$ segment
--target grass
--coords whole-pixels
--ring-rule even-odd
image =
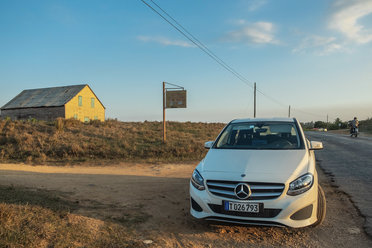
[[[162,144],[162,122],[122,122],[114,120],[109,120],[104,122],[94,121],[87,124],[71,119],[65,120],[59,119],[54,122],[34,121],[20,121],[0,120],[0,162],[21,162],[42,164],[58,162],[67,163],[114,161],[133,162],[183,162],[201,160],[207,151],[203,147],[204,142],[214,140],[225,124],[215,123],[167,122],[167,144]]]
[[[70,212],[78,207],[76,203],[72,203],[61,199],[50,192],[38,190],[32,190],[16,187],[8,187],[0,186],[0,247],[108,247],[142,247],[145,245],[139,240],[134,240],[131,234],[131,229],[127,227],[128,222],[123,224],[110,221],[105,221],[74,214]],[[135,219],[136,223],[143,221]],[[126,219],[130,218],[125,214]]]

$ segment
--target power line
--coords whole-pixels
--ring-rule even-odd
[[[279,105],[283,106],[284,107],[288,107],[288,104],[285,104],[268,95],[261,91],[262,90],[257,89],[257,92],[261,93],[262,95],[274,102],[278,104]]]
[[[300,110],[296,108],[292,108],[292,110],[295,112],[299,112],[304,114],[309,115],[315,116],[319,118],[325,118],[327,115],[324,115],[316,114],[306,111]],[[328,114],[328,118],[329,117],[332,117],[330,116]]]
[[[247,80],[243,78],[224,62],[220,59],[214,56],[206,49],[191,38],[184,32],[179,28],[171,22],[164,16],[160,13],[144,0],[140,0],[144,3],[168,23],[185,37],[195,45],[199,48],[205,53],[219,64],[238,78],[244,83],[249,86],[252,87],[254,87],[245,81],[247,81]]]
[[[245,81],[243,82],[247,84],[251,87],[253,87],[253,83],[239,73],[226,63],[214,53],[209,48],[193,35],[182,25],[169,14],[154,1],[153,0],[149,0],[156,6],[167,16],[175,23],[186,33],[191,36],[194,41],[195,41],[201,46],[210,54],[219,61],[227,67],[237,75],[240,80]]]
[[[253,83],[239,73],[225,62],[209,49],[209,48],[193,35],[184,27],[153,0],[150,0],[156,7],[174,22],[174,24],[147,2],[145,0],[141,0],[142,2],[174,28],[186,38],[200,49],[206,54],[220,65],[225,69],[231,73],[241,81],[245,84],[253,89]],[[287,108],[290,105],[285,104],[278,100],[266,94],[262,91],[258,89],[255,90],[268,99],[276,103],[277,104]],[[324,117],[324,116],[307,112],[291,108],[296,111],[304,113],[304,114],[316,116],[320,117],[320,116]]]
[[[239,73],[225,62],[209,49],[209,48],[193,35],[189,31],[162,8],[154,1],[150,0],[154,5],[158,8],[175,23],[186,33],[194,40],[189,39],[191,38],[186,36],[183,32],[181,32],[185,37],[191,41],[215,60],[221,65],[222,63],[224,68],[228,67],[228,70],[244,83],[250,87],[253,88],[253,83]],[[267,98],[272,101],[282,106],[288,107],[287,106],[287,105],[266,94],[260,90],[256,89],[259,93]],[[174,27],[179,31],[181,31],[177,28],[171,23],[153,8],[143,0],[140,0],[143,2],[158,14],[170,24]]]

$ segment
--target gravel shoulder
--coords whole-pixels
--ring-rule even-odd
[[[194,220],[189,213],[189,205],[188,188],[190,175],[196,164],[166,164],[162,165],[140,164],[125,164],[101,167],[90,167],[84,166],[70,167],[35,166],[6,164],[0,164],[0,184],[20,186],[35,189],[49,190],[63,199],[75,202],[78,207],[73,213],[102,220],[126,220],[121,223],[131,229],[138,240],[149,240],[153,241],[148,247],[270,247],[274,246],[291,247],[372,247],[372,242],[364,232],[362,228],[364,221],[347,196],[332,184],[332,180],[319,170],[320,180],[327,198],[327,216],[325,222],[317,228],[307,228],[297,229],[273,227],[258,227],[221,224]]]

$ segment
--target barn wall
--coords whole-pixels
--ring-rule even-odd
[[[65,105],[65,113],[66,119],[70,118],[74,118],[84,122],[86,119],[92,120],[97,119],[101,121],[105,121],[105,110],[102,104],[97,98],[90,88],[91,87],[85,86],[80,92],[67,103]],[[83,97],[82,98],[82,104],[83,105],[79,106],[79,96]],[[94,107],[91,106],[91,98],[94,98]]]
[[[15,109],[5,110],[1,110],[1,114],[2,118],[6,118],[9,117],[13,120],[17,120],[34,118],[39,120],[43,120],[50,121],[60,117],[64,118],[65,116],[65,110],[64,106],[60,107],[49,107],[33,108]]]

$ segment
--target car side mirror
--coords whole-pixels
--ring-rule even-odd
[[[204,148],[208,149],[212,148],[212,147],[214,143],[214,141],[207,141],[209,142],[205,142],[204,147]]]
[[[321,142],[315,141],[311,141],[310,144],[310,150],[319,150],[323,149],[323,143]]]

